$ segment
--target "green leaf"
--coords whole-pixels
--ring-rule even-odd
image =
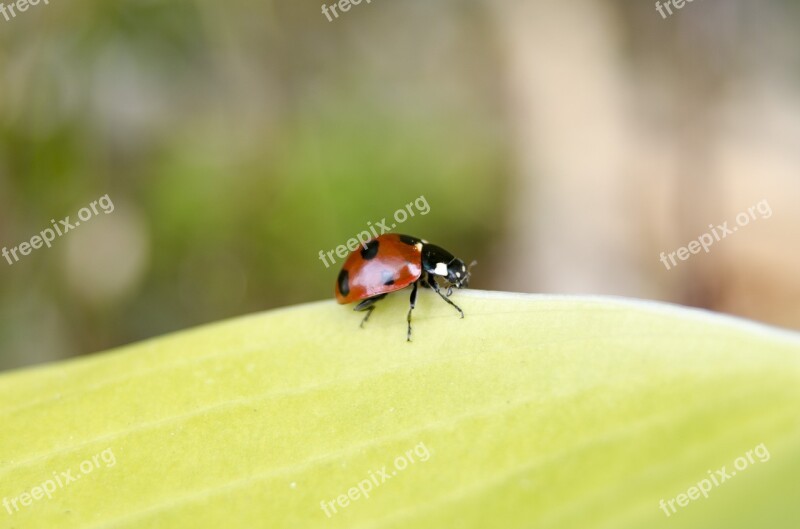
[[[800,472],[800,337],[796,334],[695,310],[619,299],[536,296],[458,290],[452,297],[466,312],[465,320],[430,291],[422,291],[414,315],[414,342],[405,342],[407,297],[397,294],[380,303],[364,330],[357,328],[362,315],[328,301],[238,318],[81,359],[0,375],[0,528],[283,528],[328,527],[367,528],[623,528],[798,527],[797,477]],[[728,477],[698,497],[691,490],[723,468]]]

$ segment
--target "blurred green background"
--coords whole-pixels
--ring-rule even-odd
[[[705,307],[795,329],[800,328],[800,209],[800,34],[800,6],[796,2],[694,1],[665,21],[649,2],[372,1],[328,22],[316,2],[98,1],[42,3],[0,25],[0,246],[13,247],[107,193],[116,207],[11,265],[0,259],[0,369],[4,370],[97,351],[240,314],[331,297],[338,264],[327,269],[317,257],[423,195],[431,212],[410,219],[396,230],[432,240],[466,260],[479,260],[471,287],[517,291],[626,295]],[[667,271],[658,259],[764,199],[775,213]]]

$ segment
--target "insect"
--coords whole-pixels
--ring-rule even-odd
[[[338,303],[343,304],[361,301],[354,307],[354,311],[367,311],[360,327],[368,320],[377,302],[384,298],[390,293],[412,285],[409,310],[407,316],[407,341],[411,341],[411,316],[415,306],[418,286],[431,288],[445,301],[452,306],[464,317],[464,311],[449,299],[453,289],[467,287],[470,273],[464,262],[442,248],[422,239],[406,235],[394,234],[385,234],[369,241],[351,253],[345,262],[336,281],[335,292]],[[445,282],[446,294],[437,281],[437,276]]]

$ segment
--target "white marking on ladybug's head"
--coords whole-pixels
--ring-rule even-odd
[[[436,275],[443,276],[447,276],[448,272],[448,268],[446,263],[440,262],[436,264],[434,271],[435,276]]]
[[[423,243],[416,243],[415,246],[417,250],[421,252],[423,247]]]

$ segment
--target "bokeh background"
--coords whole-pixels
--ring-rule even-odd
[[[800,4],[793,1],[697,0],[664,20],[649,1],[374,1],[356,6],[331,23],[321,14],[321,2],[225,2],[174,0],[50,1],[0,24],[0,246],[13,247],[107,193],[116,207],[11,265],[0,259],[0,369],[5,370],[90,353],[236,315],[331,297],[338,266],[326,269],[318,257],[423,194],[432,209],[407,221],[398,231],[428,238],[467,260],[478,259],[472,287],[530,292],[624,295],[703,307],[800,330]],[[765,199],[774,212],[668,271],[658,259]]]

